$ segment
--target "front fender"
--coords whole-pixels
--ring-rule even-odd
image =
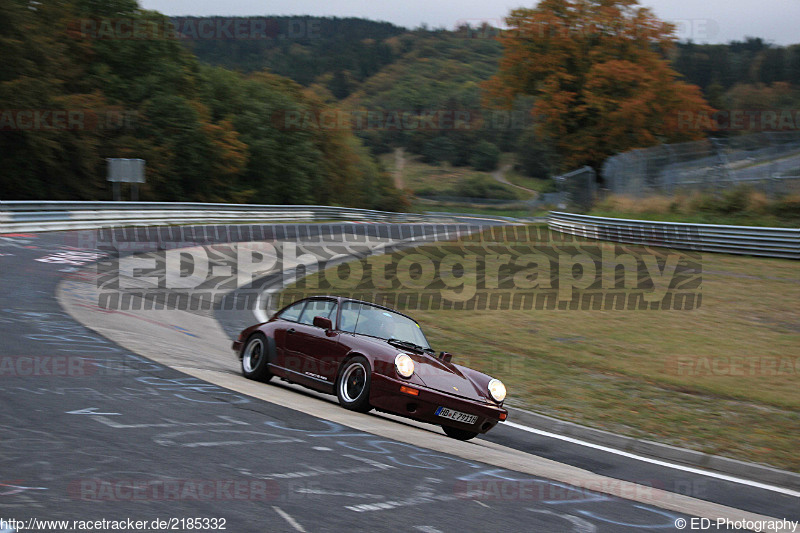
[[[398,380],[407,382],[414,385],[424,386],[424,382],[414,373],[410,378],[404,378],[397,374],[394,364],[394,356],[389,361],[386,356],[380,355],[371,355],[362,351],[353,350],[349,352],[337,371],[337,378],[343,366],[350,358],[357,356],[361,356],[368,360],[372,372]]]
[[[457,367],[460,372],[472,382],[478,392],[490,402],[498,405],[502,405],[502,401],[500,404],[491,399],[488,390],[488,386],[493,377],[465,366],[457,365],[453,365]]]

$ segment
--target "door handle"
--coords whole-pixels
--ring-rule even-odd
[[[287,330],[287,334],[291,334],[295,333],[296,330],[293,328],[291,328]]]

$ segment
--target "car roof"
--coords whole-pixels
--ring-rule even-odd
[[[296,301],[289,305],[305,300],[324,299],[331,299],[335,300],[340,304],[347,302],[351,302],[369,305],[381,309],[387,310],[407,318],[417,323],[418,323],[415,319],[395,309],[368,301],[347,297],[331,295],[316,295],[314,296],[310,296]]]

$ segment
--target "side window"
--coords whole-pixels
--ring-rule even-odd
[[[302,301],[292,305],[284,310],[279,316],[279,318],[291,321],[297,321],[306,302]]]
[[[358,319],[360,310],[362,305],[355,302],[347,302],[343,303],[341,314],[341,322],[340,331],[347,332],[353,333],[355,329]]]
[[[335,319],[335,314],[336,302],[331,300],[310,300],[308,304],[299,319],[300,323],[309,325],[313,325],[313,320],[315,316],[321,316]]]
[[[338,305],[336,302],[332,302],[329,311],[326,313],[318,313],[313,316],[322,316],[330,319],[335,329],[336,324],[337,306]]]

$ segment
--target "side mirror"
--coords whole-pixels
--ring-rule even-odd
[[[449,363],[451,362],[452,358],[452,354],[447,352],[442,351],[440,354],[439,358],[443,361]]]
[[[329,330],[333,329],[333,325],[331,319],[320,316],[315,316],[313,320],[313,325],[322,329]]]

